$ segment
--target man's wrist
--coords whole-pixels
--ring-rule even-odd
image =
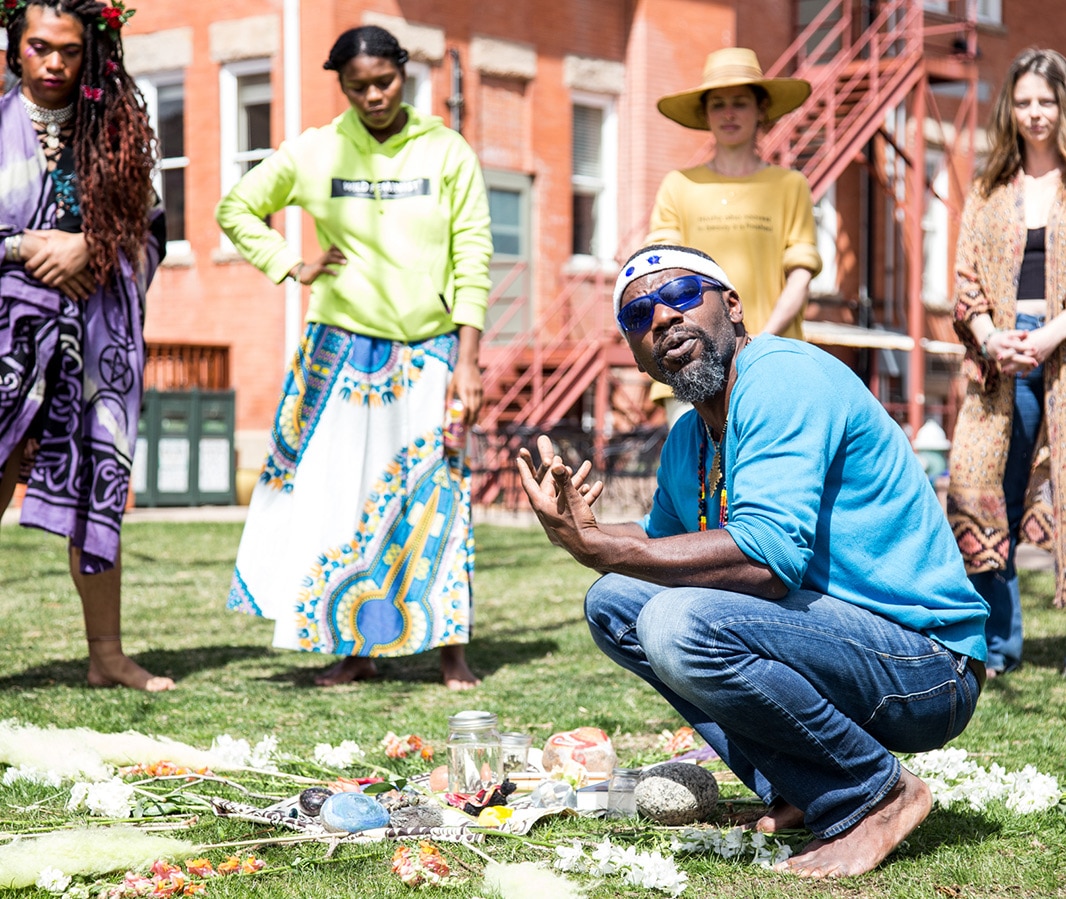
[[[300,262],[288,272],[287,276],[288,278],[297,282],[301,281],[302,272],[306,263]]]

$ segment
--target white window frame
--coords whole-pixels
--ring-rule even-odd
[[[158,89],[179,84],[185,86],[184,71],[167,71],[141,76],[135,80],[145,100],[149,115],[149,120],[154,130],[159,131],[156,127],[158,122]],[[188,170],[189,164],[189,156],[165,157],[161,156],[153,173],[153,185],[158,195],[163,198],[162,179],[162,171],[180,168]],[[187,239],[181,240],[168,240],[166,246],[166,256],[172,259],[192,256],[191,242]],[[189,224],[186,216],[185,229],[187,234]],[[188,184],[186,180],[186,198],[188,191]]]
[[[432,88],[431,69],[428,63],[420,61],[408,61],[404,66],[406,77],[405,94],[409,93],[412,97],[410,103],[420,114],[428,115],[432,113]]]
[[[822,267],[818,275],[811,280],[809,287],[809,294],[832,295],[838,292],[837,277],[837,254],[838,220],[836,204],[836,184],[832,183],[828,188],[818,203],[814,204],[814,211],[816,230],[816,244],[822,263]]]
[[[571,106],[583,106],[602,109],[603,113],[601,137],[601,156],[602,178],[596,179],[571,174],[571,187],[588,192],[595,192],[597,197],[592,255],[576,254],[571,259],[576,262],[593,259],[606,262],[614,259],[617,252],[618,239],[617,228],[618,219],[617,198],[618,165],[617,152],[617,98],[611,95],[572,91],[570,96]]]
[[[976,0],[977,10],[977,21],[983,24],[989,24],[998,25],[1002,24],[1002,0]]]
[[[927,177],[931,179],[932,191],[926,191],[926,204],[921,224],[923,239],[922,301],[927,307],[938,310],[950,310],[952,298],[948,260],[950,256],[949,237],[949,211],[945,203],[938,197],[948,196],[949,184],[948,172],[943,161],[943,151],[927,147],[926,154]]]
[[[264,159],[273,153],[273,148],[259,148],[255,150],[241,152],[238,148],[238,121],[239,117],[238,98],[238,81],[242,76],[271,74],[273,67],[272,57],[228,63],[220,67],[220,118],[219,122],[221,195],[225,195],[239,180],[242,174],[241,163]],[[272,105],[277,99],[272,97]]]

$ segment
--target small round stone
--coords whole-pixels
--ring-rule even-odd
[[[323,787],[310,787],[301,792],[298,799],[298,803],[301,811],[305,814],[313,817],[318,816],[322,806],[325,801],[332,793],[332,791]]]
[[[712,815],[716,807],[718,795],[718,785],[712,773],[695,764],[673,762],[659,765],[644,772],[637,782],[634,792],[638,812],[662,824],[669,826],[680,826],[705,821]]]

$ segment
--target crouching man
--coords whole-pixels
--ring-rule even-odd
[[[655,687],[769,808],[755,826],[765,832],[805,825],[817,838],[778,868],[809,878],[859,875],[876,867],[931,811],[930,789],[892,755],[936,749],[962,733],[974,711],[984,678],[986,605],[970,585],[946,517],[903,432],[847,366],[810,344],[773,336],[750,337],[744,329],[742,303],[725,272],[710,257],[686,247],[645,247],[627,261],[615,284],[616,317],[639,366],[695,407],[672,428],[662,452],[652,509],[640,523],[600,524],[590,508],[604,487],[588,483],[589,463],[572,472],[556,454],[548,436],[538,438],[539,466],[524,448],[516,461],[527,497],[551,541],[603,576],[586,595],[585,612],[594,640],[608,656]]]

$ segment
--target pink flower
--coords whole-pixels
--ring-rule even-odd
[[[82,85],[82,94],[87,99],[94,102],[99,102],[103,97],[103,89],[98,87],[93,87],[86,85]]]
[[[106,60],[104,67],[105,74],[109,76],[116,74],[119,70],[118,64],[112,60]]]

